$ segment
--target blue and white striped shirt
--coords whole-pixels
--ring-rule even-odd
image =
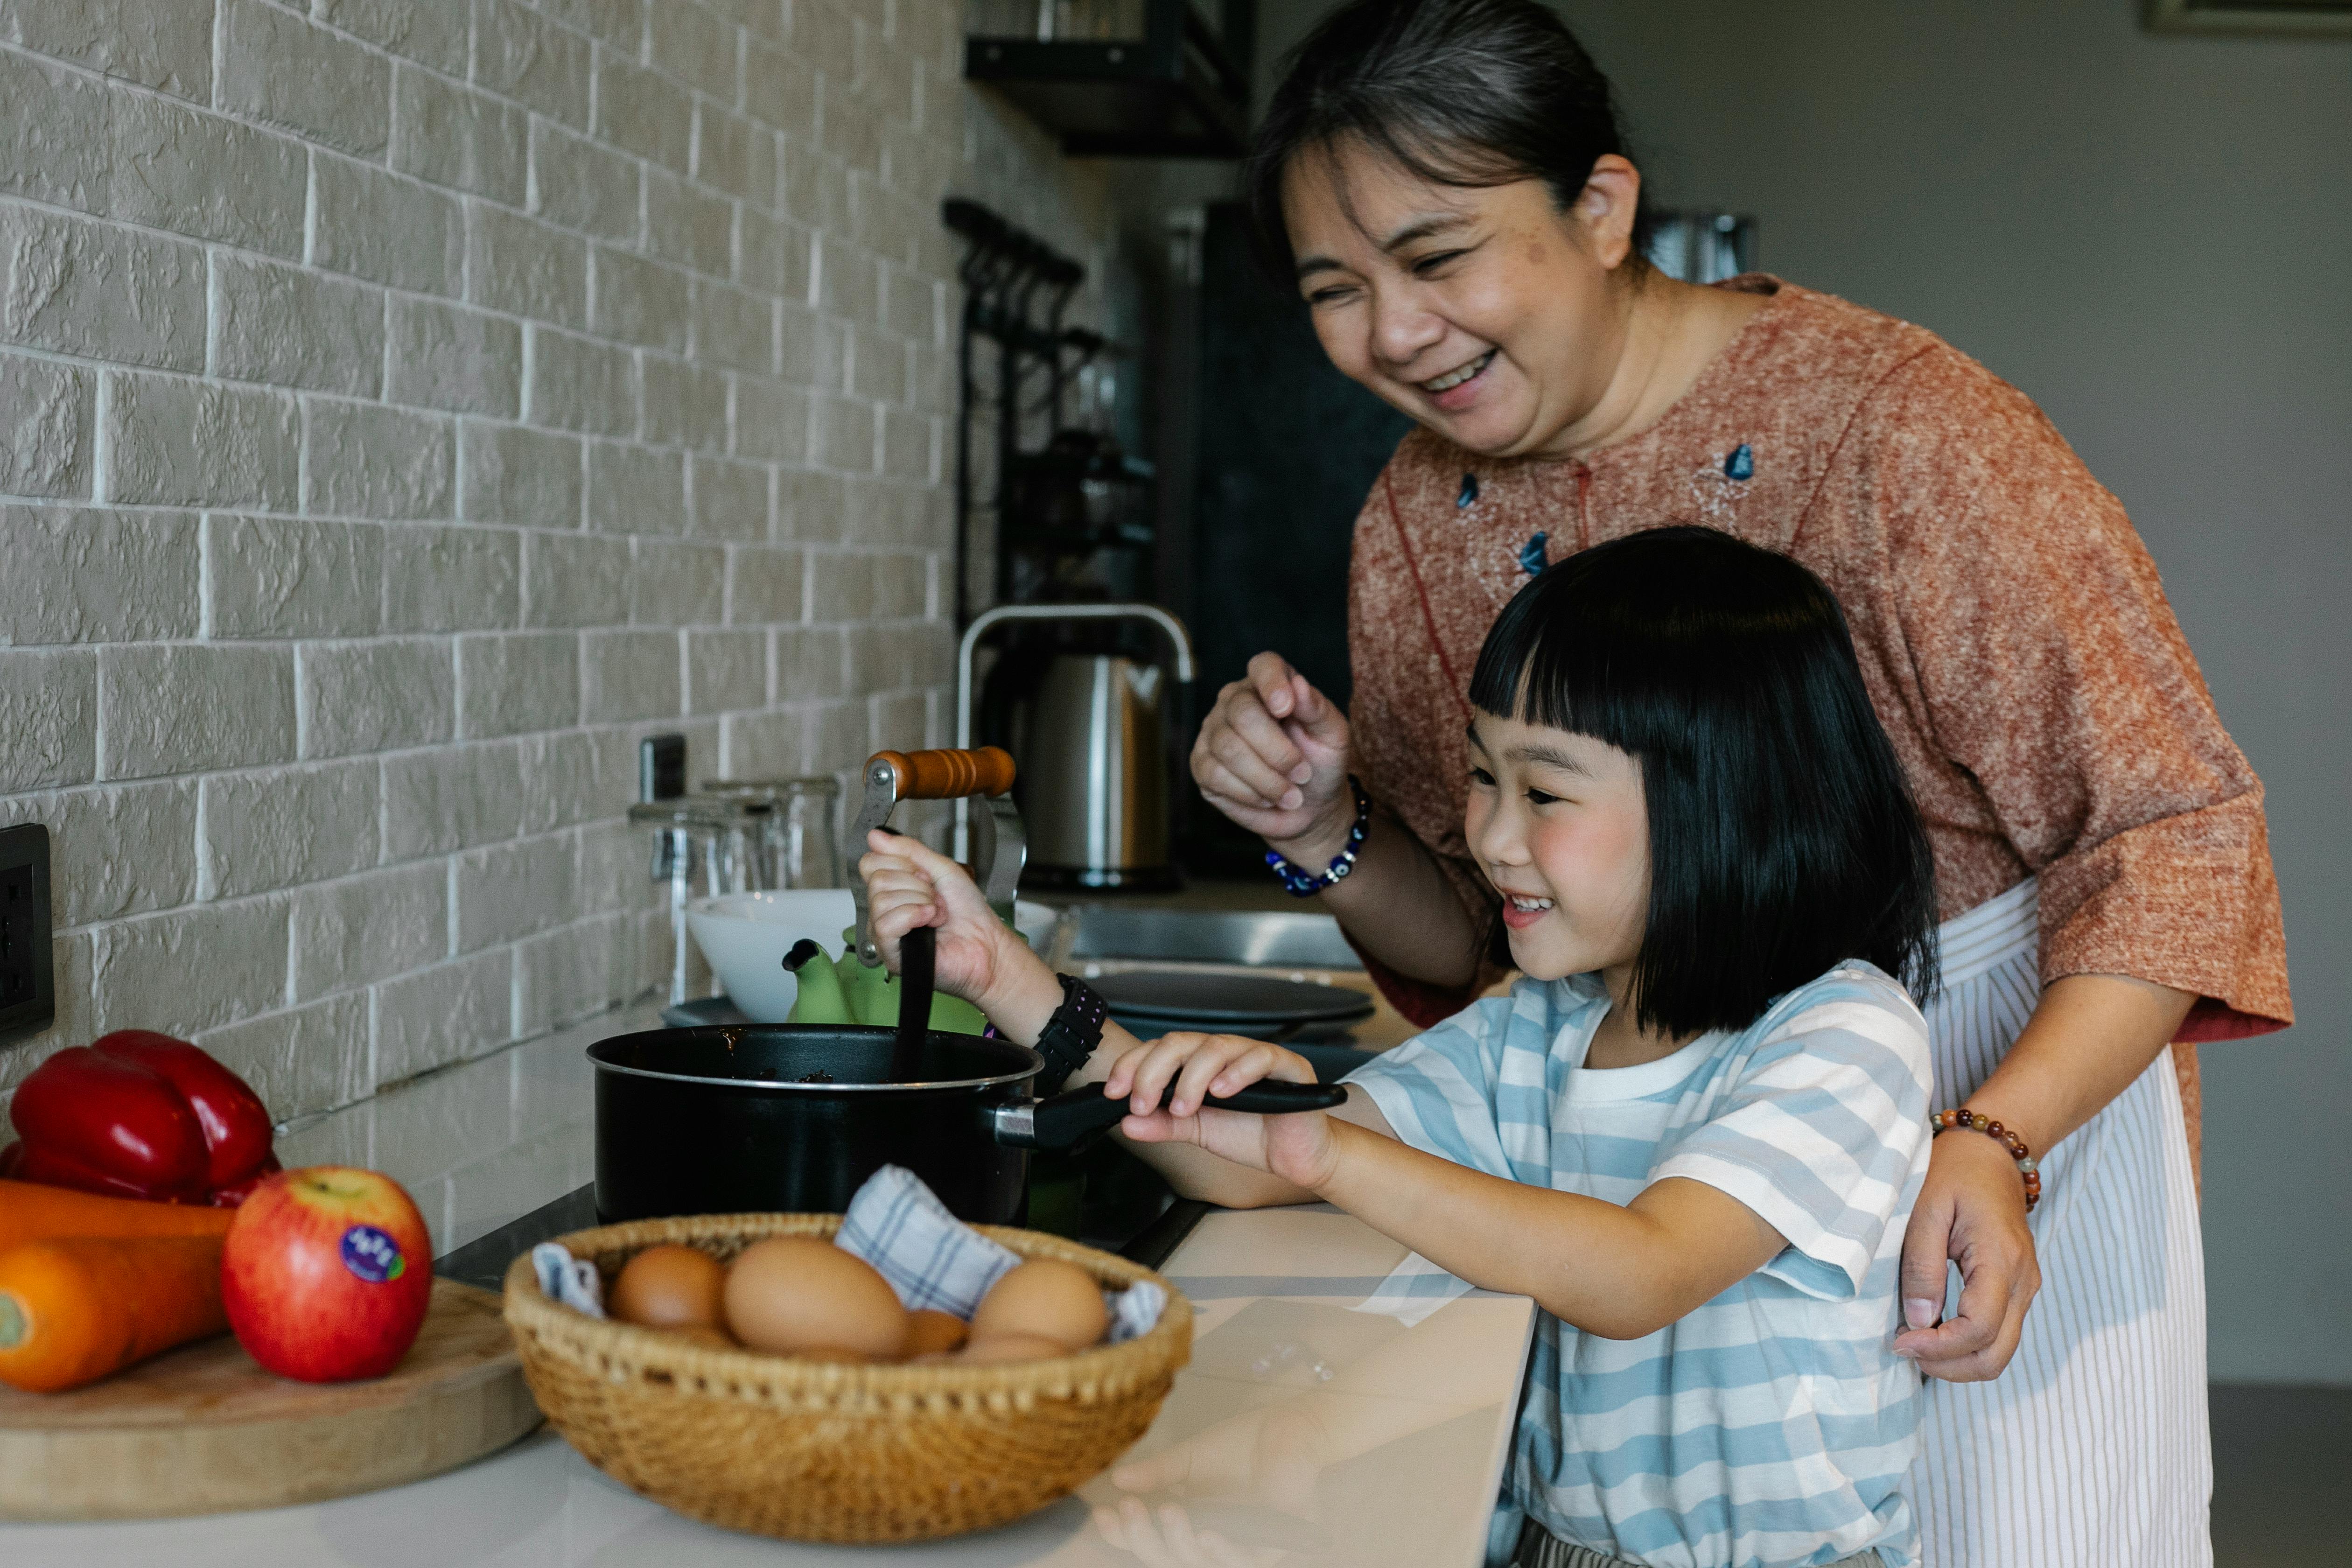
[[[1919,1561],[1916,1516],[1899,1489],[1916,1449],[1920,1393],[1916,1365],[1893,1353],[1902,1233],[1928,1163],[1929,1045],[1920,1011],[1893,979],[1856,961],[1780,997],[1748,1029],[1707,1034],[1657,1062],[1605,1071],[1580,1066],[1609,1004],[1596,975],[1517,984],[1353,1073],[1405,1143],[1493,1175],[1626,1205],[1656,1180],[1681,1176],[1720,1189],[1749,1207],[1790,1242],[1772,1261],[1675,1322],[1637,1342],[1606,1341],[1541,1313],[1496,1540],[1514,1535],[1519,1509],[1565,1541],[1655,1568],[1763,1568],[1825,1564],[1874,1546],[1890,1568]]]

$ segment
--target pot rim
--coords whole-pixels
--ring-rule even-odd
[[[817,1094],[858,1093],[893,1093],[982,1089],[1025,1082],[1043,1071],[1046,1062],[1040,1053],[998,1036],[992,1042],[1026,1056],[1029,1063],[1018,1071],[960,1079],[928,1080],[908,1083],[849,1083],[710,1077],[633,1066],[606,1059],[597,1054],[605,1046],[647,1035],[667,1035],[702,1032],[698,1030],[660,1029],[612,1037],[590,1046],[585,1052],[596,1070],[674,1083],[699,1084],[729,1089],[772,1089]],[[732,1034],[794,1027],[787,1025],[726,1025],[714,1027]],[[827,1029],[866,1027],[858,1026],[824,1026]],[[888,1037],[890,1030],[874,1027],[873,1033]]]

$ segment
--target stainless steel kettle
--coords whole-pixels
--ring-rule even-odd
[[[1000,606],[977,616],[961,640],[958,667],[957,745],[971,745],[973,650],[993,627],[1013,621],[1143,618],[1158,626],[1173,647],[1174,682],[1160,667],[1117,655],[1065,653],[1051,658],[1026,708],[1016,752],[1029,836],[1030,871],[1038,882],[1101,889],[1160,886],[1175,879],[1170,854],[1168,782],[1175,683],[1190,684],[1193,676],[1192,647],[1182,623],[1160,606],[1139,604]],[[960,811],[956,852],[963,856],[965,829]]]

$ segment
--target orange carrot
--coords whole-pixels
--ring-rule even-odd
[[[31,1242],[0,1252],[0,1381],[29,1392],[55,1392],[84,1384],[184,1343],[226,1331],[221,1292],[222,1241],[215,1237],[154,1237],[126,1238],[91,1237]]]
[[[236,1210],[106,1196],[38,1184],[0,1180],[0,1251],[26,1242],[88,1236],[120,1237],[163,1236],[224,1237],[234,1220]]]

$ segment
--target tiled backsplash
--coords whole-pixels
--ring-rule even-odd
[[[878,745],[941,741],[950,658],[954,247],[937,218],[943,194],[972,194],[1098,268],[1110,230],[1103,178],[959,79],[962,15],[952,0],[423,0],[8,1],[0,28],[0,823],[37,818],[54,834],[58,1020],[45,1035],[0,1046],[0,1098],[50,1050],[133,1025],[193,1036],[255,1080],[303,1150],[362,1157],[337,1110],[429,1073],[404,1100],[443,1109],[373,1131],[365,1158],[465,1207],[546,1138],[527,1039],[639,994],[668,963],[642,848],[622,825],[642,734],[684,730],[698,779],[844,770]]]

